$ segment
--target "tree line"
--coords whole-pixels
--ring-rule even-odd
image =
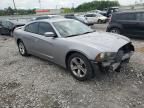
[[[16,9],[18,10],[13,9],[10,7],[7,8],[3,10],[0,10],[0,16],[13,15],[22,15],[35,14],[35,9],[27,9],[29,10],[23,9]]]
[[[119,2],[117,0],[113,1],[106,0],[108,1],[104,0],[98,1],[99,0],[95,0],[91,2],[84,3],[80,5],[73,10],[76,12],[82,12],[89,11],[97,9],[99,10],[103,10],[105,8],[116,6],[120,6]]]
[[[118,1],[117,0],[113,1],[105,0],[98,1],[100,0],[95,0],[91,2],[87,2],[80,5],[75,8],[62,8],[64,12],[64,13],[79,12],[84,12],[93,10],[97,9],[100,10],[104,10],[102,9],[114,6],[118,6],[120,5]],[[22,15],[35,14],[35,9],[26,9],[28,10],[24,9],[16,9],[18,10],[13,9],[10,7],[7,8],[3,10],[0,10],[0,16],[11,15]]]

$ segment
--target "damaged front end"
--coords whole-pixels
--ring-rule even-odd
[[[101,71],[110,71],[108,70],[114,71],[118,71],[119,72],[122,65],[122,64],[127,63],[128,63],[135,50],[133,45],[131,44],[133,43],[129,43],[125,45],[119,49],[117,53],[116,53],[111,57],[107,58],[109,57],[106,58],[106,56],[102,61],[98,61],[98,65],[99,65]]]

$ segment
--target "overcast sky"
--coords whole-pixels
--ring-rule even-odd
[[[58,7],[56,8],[67,7],[72,7],[73,3],[75,7],[80,4],[84,2],[94,1],[92,0],[40,0],[41,2],[41,8],[47,9],[50,8],[54,8]],[[31,8],[38,8],[40,7],[39,2],[39,0],[15,0],[16,6],[18,8],[30,9]],[[13,7],[13,3],[12,1],[14,0],[0,0],[0,9],[7,8],[9,6]],[[136,2],[134,1],[139,1],[141,0],[118,0],[121,5],[128,5],[133,4]]]

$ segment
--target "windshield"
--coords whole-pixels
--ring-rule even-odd
[[[93,30],[84,24],[78,21],[74,20],[65,20],[67,21],[54,22],[53,24],[57,30],[60,34],[61,36],[66,37],[70,37],[80,35],[82,34],[94,32],[94,30]]]

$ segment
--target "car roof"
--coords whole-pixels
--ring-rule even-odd
[[[50,16],[58,16],[60,15],[52,14],[48,14],[50,15],[46,15],[36,16],[39,17]]]
[[[39,22],[48,22],[50,23],[54,22],[67,21],[74,20],[72,19],[60,18],[55,18],[51,19],[45,19],[33,21],[27,24],[28,25],[32,23]]]
[[[119,14],[132,13],[144,13],[144,11],[122,11],[124,12],[120,11],[122,12],[117,12],[113,14]]]
[[[52,22],[56,22],[65,21],[74,20],[72,19],[60,18],[57,18],[53,19],[45,19],[40,21]]]

